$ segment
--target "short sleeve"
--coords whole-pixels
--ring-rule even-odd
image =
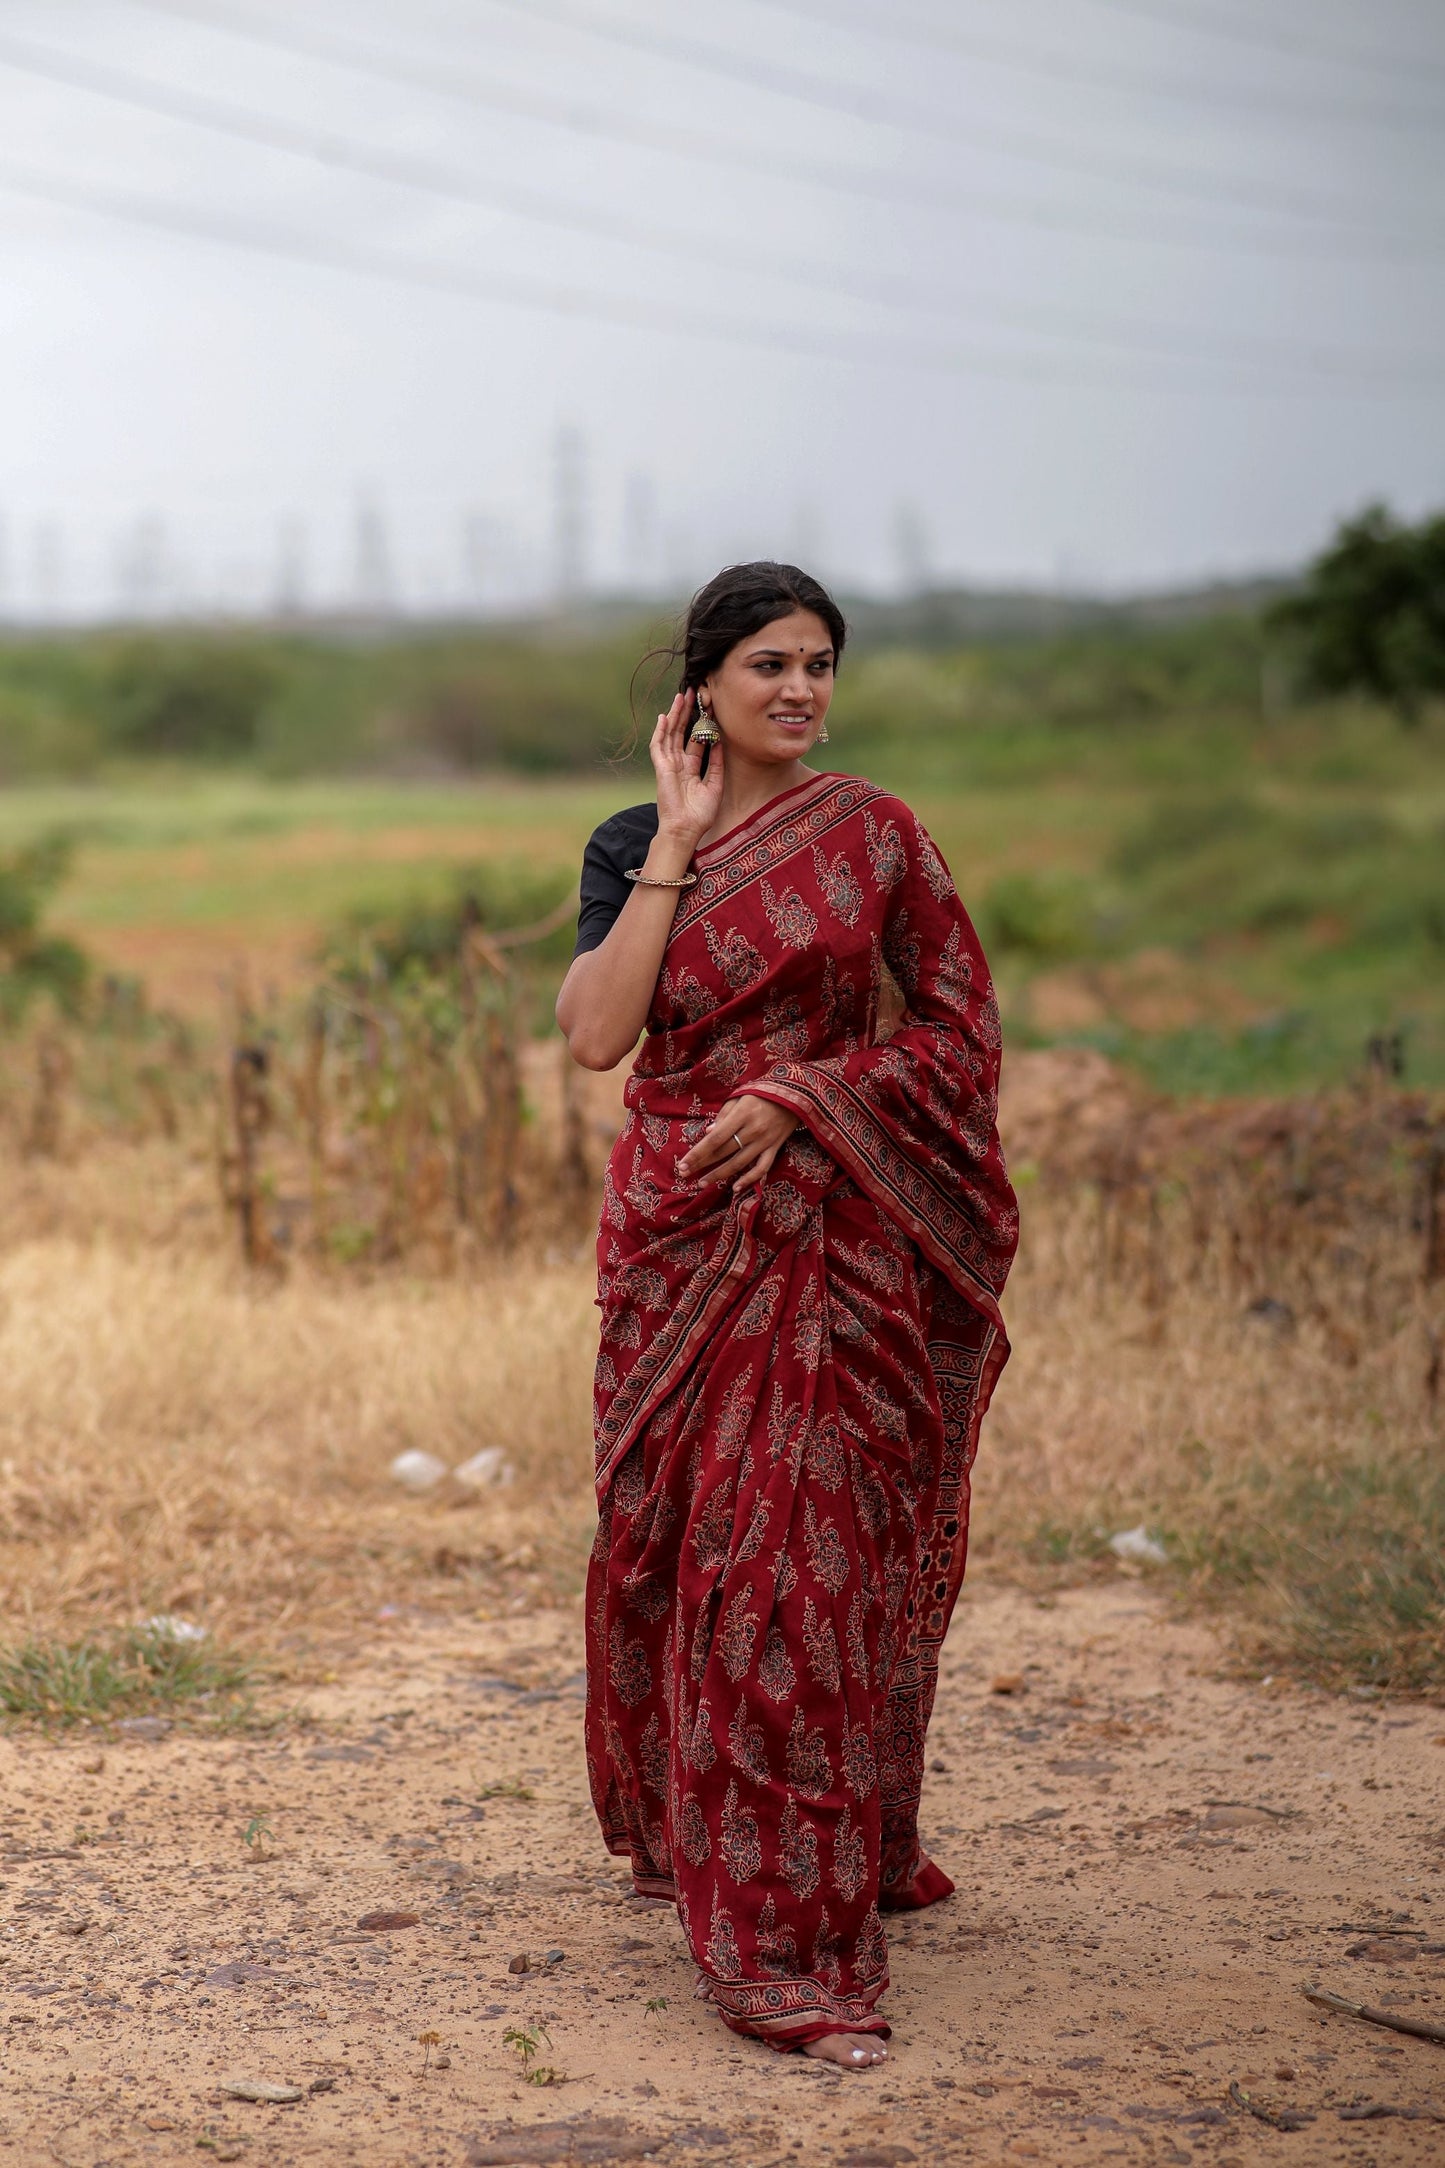
[[[585,849],[580,882],[580,908],[574,957],[599,947],[607,936],[632,891],[625,872],[640,865],[657,831],[657,805],[646,804],[621,811],[596,828]]]

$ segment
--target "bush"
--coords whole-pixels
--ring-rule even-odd
[[[576,875],[571,869],[493,861],[456,873],[441,900],[420,899],[396,909],[356,911],[327,944],[320,961],[328,982],[343,998],[367,1007],[381,990],[419,1018],[424,1015],[434,1038],[448,1042],[466,1027],[471,995],[461,1001],[458,968],[469,928],[499,936],[550,924],[552,931],[515,945],[502,942],[509,985],[519,1004],[517,1013],[534,1036],[552,1032],[554,997],[571,960],[576,928]]]
[[[281,680],[277,660],[258,642],[166,635],[127,640],[110,654],[101,687],[111,740],[122,749],[151,755],[237,759],[256,751],[262,717]]]
[[[987,948],[1000,954],[1011,953],[1038,961],[1061,960],[1084,953],[1096,944],[1097,914],[1083,885],[1064,878],[1018,873],[999,877],[988,890],[979,913],[980,932]]]
[[[35,996],[47,991],[67,1013],[75,1013],[80,1006],[91,974],[88,959],[73,942],[43,933],[41,923],[44,902],[67,870],[71,853],[69,839],[55,833],[0,859],[0,1014],[8,1023],[18,1020]]]
[[[102,753],[101,733],[93,719],[53,688],[0,683],[0,786],[34,777],[83,776],[93,771]]]
[[[436,763],[450,769],[508,768],[535,774],[594,768],[630,736],[630,680],[646,637],[634,631],[621,638],[572,643],[496,633],[408,643],[395,649],[381,667],[377,688],[386,702],[380,749],[394,758]],[[640,692],[640,717],[650,730],[652,716],[641,713],[647,696]]]

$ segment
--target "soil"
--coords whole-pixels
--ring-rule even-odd
[[[851,2074],[735,2039],[699,2001],[671,1910],[640,1901],[601,1846],[585,1796],[577,1613],[545,1612],[474,1623],[388,1615],[264,1737],[124,1734],[0,1739],[0,2002],[5,2020],[0,2161],[77,2168],[196,2161],[472,2164],[533,2160],[821,2164],[865,2168],[912,2162],[1427,2164],[1444,2154],[1445,2046],[1318,2010],[1300,1992],[1307,1981],[1407,2017],[1445,2024],[1445,1713],[1229,1678],[1207,1626],[1176,1620],[1145,1582],[1123,1579],[1041,1599],[980,1578],[958,1609],[931,1738],[924,1829],[960,1886],[953,1900],[891,1925],[893,2057],[877,2072]],[[545,2027],[535,2059],[557,2082],[525,2084],[508,2028]],[[228,2081],[299,2089],[282,2104],[226,2095]]]

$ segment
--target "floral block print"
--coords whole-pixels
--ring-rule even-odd
[[[875,2006],[888,1981],[882,1912],[930,1903],[953,1889],[919,1844],[917,1813],[938,1658],[966,1556],[969,1472],[984,1408],[1007,1351],[998,1304],[1017,1238],[1017,1216],[995,1130],[1000,1031],[987,967],[941,858],[906,806],[856,779],[816,777],[698,855],[699,880],[678,911],[607,1176],[599,1241],[601,1335],[596,1398],[599,1528],[588,1585],[588,1761],[594,1800],[609,1847],[630,1860],[638,1889],[674,1900],[706,1992],[732,2027],[790,2049],[835,2031],[888,2031]],[[723,1101],[743,1089],[775,1101],[800,1117],[764,1185],[740,1197],[676,1171]],[[886,1042],[877,1033],[885,971],[903,992],[907,1013]]]

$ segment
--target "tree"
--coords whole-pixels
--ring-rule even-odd
[[[1391,706],[1407,724],[1418,723],[1425,699],[1445,692],[1445,514],[1413,526],[1397,521],[1384,505],[1375,505],[1340,526],[1331,544],[1314,562],[1301,589],[1273,608],[1271,621],[1296,641],[1307,685],[1321,694],[1362,692]]]

